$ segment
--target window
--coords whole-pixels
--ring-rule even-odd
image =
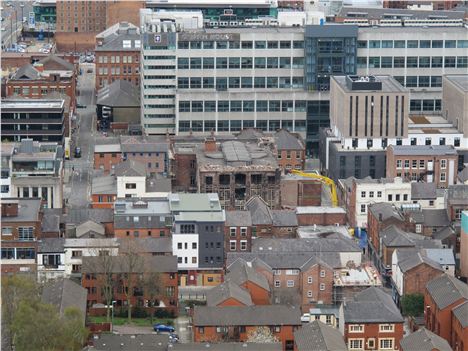
[[[33,241],[34,239],[34,227],[19,227],[18,230],[18,240],[23,241]]]
[[[235,237],[236,235],[236,227],[230,227],[230,235],[231,237]]]
[[[277,287],[277,288],[281,286],[281,282],[278,280],[276,280],[275,283],[275,287]]]
[[[320,290],[323,291],[325,290],[325,284],[324,283],[320,283]]]
[[[442,159],[440,162],[440,168],[442,169],[446,169],[447,160],[446,159]]]
[[[380,198],[382,197],[382,192],[380,191],[377,192],[377,197]]]
[[[199,334],[204,334],[204,327],[198,327],[198,330]]]
[[[400,159],[399,158],[396,162],[396,167],[397,169],[401,169],[402,167],[402,160]]]
[[[246,251],[247,249],[247,240],[241,240],[240,243],[240,250],[242,251]]]
[[[313,282],[313,277],[312,276],[308,276],[307,280],[308,284],[312,284]]]
[[[419,168],[425,168],[425,160],[419,160]]]
[[[247,235],[247,227],[241,227],[240,230],[241,237],[246,237]]]
[[[354,324],[353,325],[349,325],[349,332],[352,333],[359,333],[364,332],[364,325]]]
[[[287,280],[287,287],[294,287],[294,280]]]
[[[394,324],[379,324],[379,331],[382,332],[393,332],[394,330]]]
[[[422,231],[422,225],[420,224],[416,224],[415,229],[416,233],[421,233]]]
[[[10,227],[2,227],[2,232],[1,230],[2,235],[12,235],[12,228]]]
[[[382,349],[393,349],[393,345],[394,339],[379,339],[379,348]]]
[[[299,274],[299,270],[295,269],[289,269],[287,270],[286,271],[286,275],[297,275]]]
[[[367,340],[367,347],[370,349],[374,349],[375,347],[375,339],[373,338],[371,338]]]
[[[446,182],[446,172],[441,172],[440,175],[440,182]]]
[[[311,290],[308,290],[307,293],[307,297],[312,298],[313,296],[313,294]]]
[[[230,251],[235,251],[236,249],[236,241],[234,240],[230,240]]]
[[[360,209],[361,213],[365,213],[366,211],[366,205],[365,204],[361,204]]]
[[[407,169],[408,169],[410,164],[409,161],[410,160],[404,160],[404,168]]]
[[[374,197],[374,191],[370,191],[369,193],[369,197],[372,198]]]

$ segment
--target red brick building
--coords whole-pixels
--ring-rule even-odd
[[[454,351],[460,351],[465,350],[468,346],[468,301],[464,303],[453,309],[452,314],[452,318],[451,322],[452,326],[452,330],[450,343]]]
[[[92,179],[91,194],[91,208],[107,208],[112,209],[117,198],[117,189],[116,178],[112,175],[108,175],[110,176],[95,177]]]
[[[429,183],[436,183],[438,188],[445,188],[456,183],[457,176],[458,154],[453,146],[443,145],[405,145],[394,146],[392,145],[387,148],[386,155],[386,174],[387,178],[401,177],[407,181],[423,181]]]
[[[352,301],[347,301],[342,304],[340,308],[340,330],[343,335],[349,349],[380,350],[388,349],[395,350],[400,350],[400,341],[403,337],[404,332],[403,327],[404,320],[399,310],[389,295],[379,288],[371,287],[355,295]]]
[[[275,145],[278,163],[282,169],[287,171],[292,169],[301,170],[304,168],[305,160],[305,144],[301,137],[292,133],[285,129],[281,129],[276,132],[272,135],[275,141]]]
[[[252,221],[251,216],[249,211],[225,211],[226,218],[225,225],[225,252],[250,252],[251,248],[252,238]]]
[[[125,80],[137,86],[140,84],[140,75],[139,71],[141,40],[138,27],[129,22],[121,22],[119,23],[113,23],[111,27],[96,35],[95,59],[96,65],[96,72],[95,87],[96,91],[105,86],[117,80]]]
[[[247,290],[242,288],[233,282],[229,280],[225,282],[214,287],[206,292],[206,296],[207,306],[252,306],[253,304],[250,294]]]
[[[263,327],[269,328],[274,336],[283,344],[283,350],[294,350],[294,331],[301,325],[300,318],[300,310],[294,306],[276,305],[270,305],[268,306],[226,306],[222,307],[212,306],[195,306],[193,316],[193,337],[195,342],[223,342],[229,341],[246,342],[249,333]]]
[[[452,335],[455,334],[452,315],[457,308],[468,301],[468,285],[453,277],[445,274],[431,281],[427,284],[424,296],[424,316],[426,328],[450,342],[453,349],[454,347],[453,341],[459,340],[463,340],[462,336],[464,331],[466,334],[466,324],[463,332],[459,328],[457,335]],[[464,309],[457,310],[457,314],[466,310],[465,306]],[[466,313],[464,316],[466,322]],[[455,331],[457,326],[455,324]]]
[[[129,275],[133,281],[134,291],[131,298],[131,302],[132,306],[153,310],[159,307],[176,314],[178,310],[178,291],[177,256],[149,256],[143,255],[137,262],[133,264],[133,273]],[[81,282],[82,286],[88,290],[88,308],[97,303],[106,303],[102,293],[103,286],[102,282],[110,272],[106,273],[99,257],[83,257]],[[124,291],[128,288],[129,260],[124,256],[111,256],[112,263],[111,266],[112,279],[115,283],[113,287],[113,300],[117,301],[116,308],[125,308],[127,301],[127,297]],[[153,278],[155,284],[160,286],[160,291],[154,297],[146,288],[150,283]]]
[[[114,168],[118,164],[122,162],[123,158],[122,156],[120,144],[105,144],[101,145],[97,144],[99,145],[95,145],[94,152],[94,170],[103,170],[105,174],[109,174]]]
[[[41,238],[41,226],[43,214],[40,199],[1,199],[1,230],[2,262],[1,273],[35,272],[38,245],[37,243]]]
[[[335,225],[343,225],[347,224],[347,217],[346,210],[341,207],[331,207],[309,206],[298,206],[296,209],[297,220],[299,226],[324,225],[322,226]]]
[[[282,176],[280,185],[281,191],[281,204],[283,208],[287,208],[299,206],[321,206],[322,184],[320,181],[292,174],[289,174]]]

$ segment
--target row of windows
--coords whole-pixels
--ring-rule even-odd
[[[348,341],[350,351],[351,350],[357,350],[372,349],[376,348],[375,338],[369,338],[368,340],[367,338],[367,343],[365,343],[365,339],[349,339]],[[394,338],[386,339],[379,338],[379,350],[393,350],[394,346]]]
[[[254,57],[256,58],[248,57],[202,57],[194,57],[190,58],[182,57],[178,59],[178,69],[212,69],[216,67],[218,69],[249,69],[256,68],[260,69],[269,68],[303,68],[304,64],[304,57],[279,57]]]
[[[107,62],[114,63],[120,63],[122,57],[122,63],[133,63],[133,58],[135,58],[135,62],[138,63],[139,61],[139,55],[131,56],[133,55],[113,56],[105,56],[99,55],[98,58],[98,63],[109,63]]]
[[[415,160],[411,160],[411,168],[414,169],[425,169],[426,165],[425,160]],[[410,160],[406,160],[398,159],[396,161],[396,168],[399,169],[409,169],[410,167]],[[442,169],[446,169],[447,167],[447,160],[445,159],[441,159],[440,162],[440,168]],[[444,144],[440,144],[442,145],[446,144],[445,143],[445,141]]]
[[[1,247],[1,259],[34,259],[35,257],[35,249],[33,248],[26,248],[22,247],[14,248],[7,248],[3,247],[2,249]]]
[[[109,73],[112,75],[120,75],[121,73],[120,67],[110,67],[110,69],[107,67],[102,67],[98,68],[98,75],[108,75]],[[123,75],[128,74],[132,74],[132,67],[130,66],[123,66],[122,69],[122,73]],[[139,72],[139,68],[135,66],[135,73],[138,74]]]
[[[230,240],[229,247],[231,252],[232,251],[236,251],[237,247],[237,242],[234,240]],[[247,249],[247,240],[241,240],[240,243],[240,250],[242,251],[246,251]]]
[[[178,41],[178,49],[247,49],[292,49],[290,48],[299,49],[304,49],[304,41],[301,40],[297,41],[283,40],[278,42],[273,40],[267,41],[261,41],[219,41],[213,42],[215,41]]]
[[[441,87],[442,85],[442,76],[394,76],[395,79],[402,85],[408,87]]]
[[[255,112],[253,111],[262,112],[306,112],[306,100],[295,100],[297,101],[289,100],[256,100],[258,101],[250,100],[219,100],[217,101],[179,101],[179,112]]]
[[[410,111],[414,112],[427,111],[441,111],[441,99],[426,99],[422,100],[418,99],[414,99],[410,101]]]
[[[468,40],[414,40],[372,40],[366,41],[362,40],[358,40],[358,48],[369,48],[373,49],[376,48],[445,48],[468,48]]]
[[[357,57],[357,67],[360,68],[434,68],[464,68],[468,67],[468,56],[444,56],[446,57],[438,56],[407,56],[409,57],[399,56],[396,57],[388,56],[374,57]]]
[[[194,131],[201,132],[210,132],[216,130],[220,132],[228,132],[241,131],[242,129],[255,128],[265,131],[276,131],[281,128],[292,130],[294,125],[294,131],[305,131],[306,121],[302,120],[298,120],[294,121],[290,120],[256,120],[258,121],[250,120],[220,120],[216,121],[212,120],[194,120],[190,121],[179,121],[179,131],[182,132]]]
[[[277,89],[302,88],[304,83],[304,78],[300,75],[295,77],[218,77],[216,79],[213,77],[190,77],[192,78],[184,77],[178,78],[178,89],[214,89],[223,91],[228,89],[249,88],[262,88]]]

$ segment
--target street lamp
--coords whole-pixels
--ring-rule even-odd
[[[112,308],[111,306],[112,310],[111,323],[111,332],[113,332],[113,327],[114,311],[114,305],[118,302],[116,301],[112,301]]]

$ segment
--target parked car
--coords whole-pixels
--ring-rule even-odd
[[[80,147],[76,147],[75,149],[74,156],[76,158],[81,158],[82,152],[81,154],[81,149]]]
[[[175,330],[174,327],[168,325],[162,324],[155,324],[153,327],[154,331],[155,331],[158,333],[163,332],[174,333]]]
[[[77,102],[77,106],[76,104],[77,108],[85,108],[88,106],[78,103]]]
[[[311,320],[311,314],[309,313],[304,313],[301,317],[301,322],[304,323],[309,323]]]

